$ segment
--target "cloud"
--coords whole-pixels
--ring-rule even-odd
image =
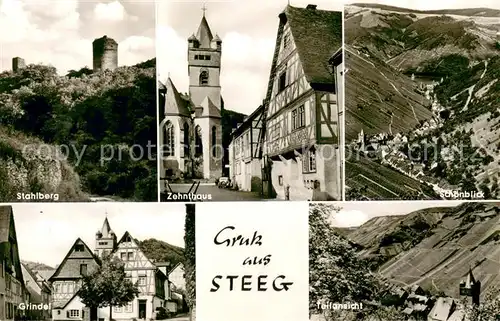
[[[333,214],[333,225],[337,227],[352,227],[359,226],[363,224],[369,220],[369,216],[363,212],[359,210],[342,210],[339,212]]]
[[[109,3],[97,3],[94,9],[94,15],[96,19],[100,20],[117,21],[121,21],[125,19],[127,15],[125,9],[121,3],[117,0]]]
[[[156,30],[157,38],[157,67],[159,80],[163,82],[167,79],[169,74],[174,82],[178,90],[182,92],[187,92],[189,83],[187,72],[187,40],[182,37],[171,27],[164,25],[158,25]]]
[[[119,65],[132,65],[137,63],[141,61],[144,56],[144,52],[150,52],[155,46],[155,40],[149,37],[141,36],[130,36],[125,39],[119,43],[118,47]],[[152,56],[148,58],[153,58]]]

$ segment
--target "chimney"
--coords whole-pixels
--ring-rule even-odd
[[[317,6],[318,5],[308,4],[306,8],[307,9],[312,10],[316,10]]]

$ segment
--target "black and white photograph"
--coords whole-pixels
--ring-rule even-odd
[[[237,1],[213,2],[179,1],[162,1],[157,4],[158,20],[157,35],[159,118],[159,187],[162,201],[194,201],[313,200],[341,200],[343,188],[342,148],[340,148],[343,96],[342,73],[342,2],[319,0],[312,4],[302,1]]]
[[[448,201],[311,203],[309,210],[309,226],[310,320],[318,321],[349,320],[374,321],[460,321],[497,320],[500,316],[500,203]]]
[[[500,118],[497,100],[498,95],[497,72],[500,61],[500,2],[491,0],[467,1],[438,1],[368,0],[361,3],[345,5],[346,121],[345,135],[346,145],[346,200],[493,200],[499,197],[498,179],[500,138],[498,130]]]
[[[137,320],[168,320],[182,321],[195,320],[195,208],[195,204],[123,203],[107,203],[65,204],[41,203],[0,205],[0,234],[2,250],[2,258],[0,268],[0,290],[5,294],[0,296],[0,319],[5,321],[18,320],[57,321],[69,320],[84,321]]]
[[[26,0],[3,0],[0,4],[1,49],[0,56],[0,177],[3,183],[0,189],[0,202],[101,201],[158,201],[157,168],[157,138],[155,6],[153,2],[117,0],[113,1],[53,0],[36,1]]]

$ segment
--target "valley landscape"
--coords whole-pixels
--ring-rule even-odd
[[[345,7],[346,49],[346,147],[351,157],[346,159],[346,200],[401,199],[493,199],[499,196],[498,173],[500,140],[499,131],[500,114],[498,103],[500,86],[497,82],[500,59],[500,11],[491,9],[469,9],[422,11],[375,4],[353,4]]]
[[[334,217],[344,210],[330,205],[311,205],[310,215],[311,231],[320,235],[310,237],[311,310],[317,315],[317,320],[332,320],[340,317],[339,311],[319,311],[315,302],[324,301],[344,303],[348,301],[363,302],[365,308],[359,311],[349,311],[343,320],[350,320],[348,316],[360,320],[478,320],[478,313],[483,313],[481,320],[494,320],[500,313],[500,203],[468,203],[432,206],[420,203],[415,211],[384,215],[382,210],[377,214],[359,204],[351,206],[367,214],[370,219],[360,225],[347,228],[335,226]],[[327,285],[330,279],[346,285],[344,292],[334,291]],[[441,313],[441,318],[431,319],[434,313]]]

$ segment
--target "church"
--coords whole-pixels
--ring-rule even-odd
[[[197,31],[188,38],[188,50],[187,55],[188,63],[189,93],[182,93],[178,91],[170,77],[163,83],[159,83],[160,121],[160,178],[168,180],[191,178],[205,179],[212,182],[221,177],[223,170],[223,160],[225,151],[222,144],[221,112],[225,106],[221,95],[220,77],[221,65],[222,42],[218,35],[212,33],[204,13]],[[160,184],[163,193],[164,184]]]

